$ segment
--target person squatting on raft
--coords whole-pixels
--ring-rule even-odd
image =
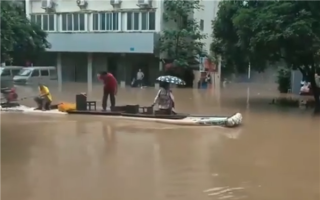
[[[175,104],[174,106],[174,97],[171,90],[170,89],[170,84],[165,82],[160,82],[160,88],[155,98],[153,106],[156,104],[158,104],[159,111],[157,112],[160,114],[173,114],[177,113],[174,111]]]
[[[48,87],[45,86],[41,84],[39,84],[39,96],[35,97],[34,100],[37,104],[39,106],[35,109],[40,110],[50,110],[50,106],[52,102],[52,97],[48,88]]]
[[[116,79],[111,73],[107,72],[101,72],[97,75],[98,77],[98,79],[102,81],[104,85],[103,92],[102,104],[102,108],[105,112],[107,108],[107,102],[109,96],[110,98],[111,108],[114,107],[115,107],[116,101],[115,96],[117,93],[117,86],[118,84]]]

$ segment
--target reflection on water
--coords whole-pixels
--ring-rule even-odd
[[[247,103],[246,88],[232,91],[221,91],[221,96],[217,97],[216,91],[175,90],[178,109],[184,112],[201,113],[229,114],[239,110],[245,115],[244,126],[236,129],[230,129],[206,127],[183,127],[153,123],[144,123],[133,121],[123,121],[107,119],[100,117],[72,116],[44,116],[16,114],[2,114],[1,121],[2,139],[1,137],[2,198],[8,200],[66,200],[75,199],[79,200],[96,199],[124,200],[131,199],[149,200],[154,199],[163,200],[228,199],[239,199],[254,200],[259,199],[286,200],[319,199],[319,120],[310,118],[306,112],[286,110],[280,112],[273,108],[256,101],[254,89],[250,90],[253,99],[250,110],[246,111]],[[120,91],[118,98],[119,102],[132,104],[139,101],[140,105],[149,105],[156,91],[151,89],[143,90],[126,89]],[[54,98],[58,101],[73,101],[74,86],[67,86],[62,93],[56,92]],[[99,99],[101,89],[97,87],[90,95],[92,99]],[[263,94],[265,98],[269,94]]]

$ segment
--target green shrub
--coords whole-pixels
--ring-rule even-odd
[[[278,68],[277,77],[278,89],[280,93],[288,93],[288,92],[291,88],[291,70],[289,70],[285,68]]]

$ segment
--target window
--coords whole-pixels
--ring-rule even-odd
[[[18,75],[21,76],[29,76],[32,71],[32,70],[28,68],[25,68],[21,70]]]
[[[62,31],[85,31],[86,29],[86,24],[85,15],[87,14],[81,13],[64,13],[66,14],[61,14],[61,19]]]
[[[104,13],[94,13],[92,16],[92,25],[93,25],[92,29],[95,31],[118,31],[119,29],[119,14],[121,13],[116,12],[108,13],[102,12]]]
[[[50,71],[50,75],[51,77],[55,77],[57,74],[56,75],[56,70],[51,69]]]
[[[140,30],[140,21],[139,17],[140,13],[136,12],[128,12],[127,15],[127,30]]]
[[[204,20],[201,19],[200,22],[200,30],[203,31],[204,29]]]
[[[11,72],[13,76],[17,75],[20,71],[20,69],[14,69],[12,70],[11,71]]]
[[[32,77],[38,77],[39,75],[39,70],[33,70],[32,75]]]
[[[3,69],[1,72],[1,76],[11,76],[10,70],[8,69]]]
[[[41,76],[49,76],[49,71],[47,70],[41,70],[40,72]]]
[[[42,30],[47,31],[55,31],[56,18],[54,14],[33,14],[35,15],[31,15],[31,22],[32,22],[39,25],[40,26]]]
[[[128,12],[127,15],[127,30],[155,30],[155,12],[139,12],[141,13],[135,12]]]

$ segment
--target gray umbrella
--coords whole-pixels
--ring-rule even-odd
[[[185,81],[183,81],[183,80],[179,78],[174,76],[167,75],[165,76],[161,76],[156,79],[158,81],[169,83],[179,85],[186,85]]]

